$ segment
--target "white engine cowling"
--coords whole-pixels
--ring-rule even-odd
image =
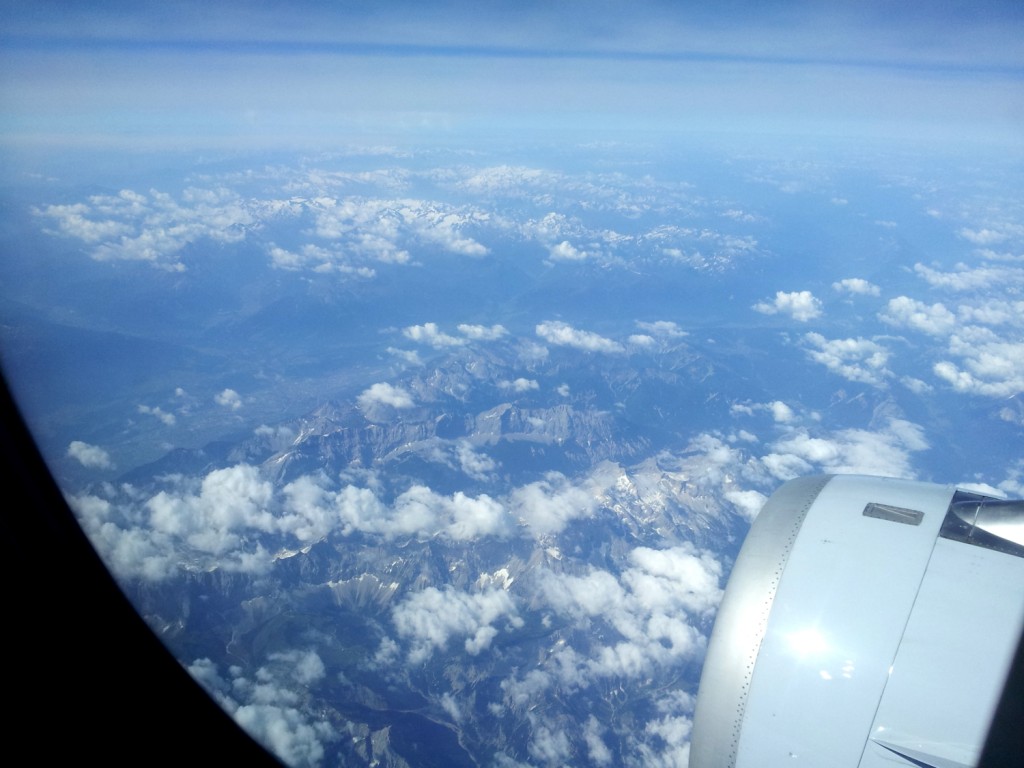
[[[752,526],[733,569],[708,647],[695,711],[690,768],[722,768],[925,766],[952,768],[976,764],[1024,622],[1024,502],[1004,502],[942,485],[862,476],[819,476],[788,481],[771,497]]]

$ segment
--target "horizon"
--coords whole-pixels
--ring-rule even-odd
[[[896,9],[884,4],[778,2],[768,7],[736,1],[712,11],[650,3],[626,8],[604,3],[596,10],[574,2],[496,9],[451,2],[424,7],[392,4],[383,9],[352,5],[262,3],[244,10],[207,9],[197,3],[124,5],[116,2],[70,10],[58,4],[12,5],[0,43],[4,62],[0,98],[6,106],[0,141],[9,151],[37,147],[116,147],[138,149],[306,149],[373,140],[460,142],[511,136],[620,136],[649,132],[667,135],[732,132],[763,137],[801,135],[988,144],[1019,152],[1024,134],[1024,10],[1005,2]]]

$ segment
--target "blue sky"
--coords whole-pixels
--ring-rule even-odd
[[[61,2],[8,2],[0,4],[5,21],[0,37],[0,138],[9,145],[260,146],[313,145],[375,138],[408,140],[553,130],[589,133],[632,131],[728,131],[759,134],[817,133],[992,141],[1021,145],[1024,126],[1024,14],[1017,2],[947,3],[815,2],[727,2],[714,4],[581,2],[475,4],[471,3],[269,2],[231,4],[115,2],[75,6]]]

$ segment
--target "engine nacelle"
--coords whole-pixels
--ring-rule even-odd
[[[753,524],[735,564],[711,635],[696,706],[690,756],[690,768],[723,768],[923,766],[950,768],[976,765],[1024,623],[1024,502],[1005,502],[939,485],[865,476],[817,476],[790,481],[775,492]]]

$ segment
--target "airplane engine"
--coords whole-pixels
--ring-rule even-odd
[[[947,486],[885,478],[837,475],[795,479],[778,488],[755,520],[736,561],[711,635],[696,705],[690,755],[690,768],[856,767],[914,766],[954,768],[976,766],[1024,625],[1024,501],[1003,501]]]

